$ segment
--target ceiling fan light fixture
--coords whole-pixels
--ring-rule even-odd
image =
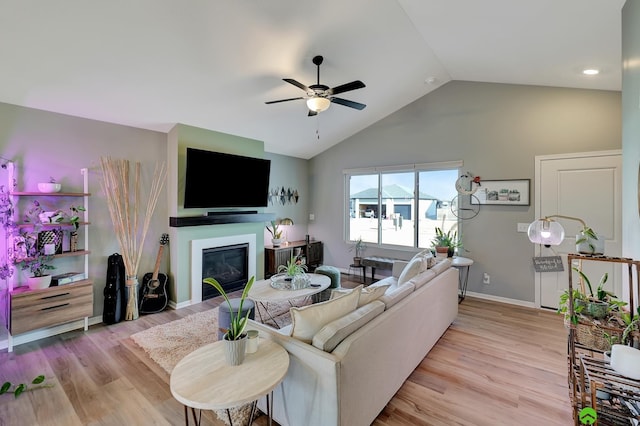
[[[328,109],[331,103],[331,102],[328,98],[316,96],[316,97],[309,98],[306,102],[309,109],[314,112],[322,112]]]

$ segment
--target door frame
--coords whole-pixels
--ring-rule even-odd
[[[545,155],[538,155],[534,157],[534,220],[541,218],[540,204],[541,194],[541,165],[543,161],[577,158],[582,158],[611,155],[622,155],[622,149],[615,150],[593,151]],[[541,308],[541,273],[537,273],[533,270],[534,276],[534,303],[537,308]],[[534,257],[540,256],[541,249],[539,244],[534,244]]]

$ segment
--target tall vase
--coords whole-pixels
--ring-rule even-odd
[[[138,280],[136,275],[126,275],[125,299],[126,307],[125,316],[125,320],[133,320],[138,319],[139,315],[138,304],[138,293],[139,285]]]

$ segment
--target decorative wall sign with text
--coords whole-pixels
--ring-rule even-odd
[[[536,272],[560,272],[564,270],[562,259],[560,256],[547,256],[545,257],[534,257],[533,260],[534,268]]]
[[[275,205],[279,204],[283,205],[288,204],[297,204],[299,199],[298,189],[286,188],[283,186],[281,187],[276,187],[271,189],[269,193],[269,201],[270,205]]]

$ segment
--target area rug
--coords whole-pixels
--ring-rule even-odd
[[[165,370],[169,374],[180,360],[193,351],[207,344],[217,341],[218,319],[218,307],[209,310],[193,314],[178,320],[155,326],[143,331],[131,335],[131,339],[147,353],[150,358]],[[255,319],[269,325],[274,326],[274,319],[280,328],[290,323],[289,303],[269,303],[268,314],[263,305],[257,303]],[[233,424],[245,424],[249,415],[248,406],[231,410]],[[228,424],[226,410],[217,410],[216,414],[219,419]],[[305,304],[309,302],[301,302]]]

